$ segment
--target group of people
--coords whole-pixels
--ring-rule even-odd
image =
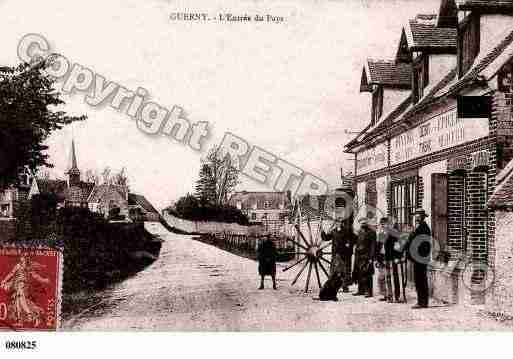
[[[406,280],[406,260],[410,260],[413,264],[414,280],[417,293],[417,303],[413,308],[428,308],[429,296],[427,270],[431,248],[431,231],[425,220],[428,215],[422,208],[415,211],[415,228],[406,238],[402,236],[397,225],[392,224],[389,218],[385,217],[380,219],[379,225],[376,229],[370,224],[368,218],[359,218],[360,228],[357,235],[353,233],[351,221],[336,220],[335,228],[328,233],[321,232],[322,240],[332,242],[332,264],[330,276],[320,292],[319,299],[325,301],[332,300],[337,301],[340,287],[344,293],[348,293],[350,284],[357,284],[357,289],[353,296],[374,297],[374,275],[377,274],[378,291],[381,296],[380,300],[392,303],[397,302],[406,302],[405,290]]]
[[[413,264],[414,280],[417,293],[417,303],[413,308],[428,308],[429,296],[427,270],[431,249],[431,231],[425,220],[428,215],[423,209],[416,209],[415,214],[415,229],[405,238],[401,235],[398,227],[391,222],[388,217],[381,218],[377,228],[371,225],[368,218],[359,218],[360,228],[356,235],[353,230],[352,221],[339,219],[334,222],[334,227],[327,233],[321,230],[321,239],[332,243],[332,258],[329,278],[320,290],[319,299],[323,301],[337,301],[339,291],[342,287],[342,293],[348,293],[350,285],[357,284],[357,291],[352,295],[357,296],[374,297],[374,276],[377,272],[377,282],[381,301],[393,302],[406,302],[405,290],[406,280],[406,260],[410,260]],[[264,289],[264,278],[267,274],[272,277],[273,289],[277,289],[276,284],[276,249],[271,239],[267,238],[261,244],[258,251],[259,271],[261,281],[259,289]]]

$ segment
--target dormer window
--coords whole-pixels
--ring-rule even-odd
[[[391,102],[385,102],[385,100],[389,101],[391,97],[394,98],[399,91],[411,90],[411,64],[405,63],[398,63],[394,60],[374,60],[368,59],[363,68],[360,86],[360,92],[367,92],[371,93],[371,117],[370,122],[372,127],[381,120],[384,113],[390,109]],[[392,96],[388,95],[395,94]]]
[[[383,113],[383,87],[381,86],[376,86],[372,93],[372,113],[371,124],[374,125],[376,124]]]
[[[424,95],[424,88],[428,85],[429,81],[429,57],[420,55],[415,61],[413,65],[413,79],[412,77],[413,85],[413,100],[416,104]]]
[[[475,59],[479,53],[480,45],[480,20],[478,15],[474,13],[470,13],[461,23],[458,30],[458,70],[460,78],[464,76],[469,70],[474,62]]]

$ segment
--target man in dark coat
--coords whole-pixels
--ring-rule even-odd
[[[273,241],[271,240],[270,235],[266,235],[262,243],[259,245],[257,253],[258,264],[258,271],[261,278],[260,290],[264,289],[264,280],[266,275],[270,275],[272,279],[273,283],[273,289],[277,290],[276,281],[276,261],[277,253],[275,245]]]
[[[355,261],[353,278],[358,282],[358,291],[352,295],[365,295],[365,297],[373,297],[373,285],[374,263],[376,248],[376,232],[369,226],[367,218],[362,218],[359,220],[360,226],[355,251]]]
[[[398,231],[393,228],[387,216],[381,219],[381,221],[384,228],[385,269],[386,289],[386,294],[385,299],[389,302],[393,302],[395,297],[395,302],[400,302],[400,296],[401,290],[399,276],[398,264],[403,254],[398,249]],[[393,279],[393,288],[392,285],[392,277]]]
[[[428,307],[429,297],[429,291],[427,275],[427,268],[430,260],[431,248],[431,231],[428,225],[425,221],[427,215],[424,209],[417,209],[415,213],[415,218],[416,226],[414,230],[410,235],[408,239],[407,255],[409,260],[413,262],[414,272],[414,279],[417,295],[417,304],[411,308],[413,309],[426,308]]]
[[[330,275],[327,281],[321,289],[319,296],[319,300],[337,300],[337,294],[340,288],[343,287],[343,292],[349,292],[348,286],[351,284],[351,260],[353,247],[356,237],[349,223],[345,223],[338,218],[335,223],[335,228],[328,234],[321,230],[321,237],[323,241],[332,241],[332,257]]]

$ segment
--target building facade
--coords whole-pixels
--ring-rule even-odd
[[[512,157],[513,124],[511,114],[512,97],[513,1],[458,1],[442,0],[436,13],[419,15],[407,23],[399,37],[396,59],[367,62],[364,67],[360,90],[372,93],[372,118],[362,132],[346,145],[346,151],[355,155],[355,189],[360,213],[376,219],[385,215],[390,217],[405,231],[412,231],[414,210],[419,207],[426,210],[435,243],[430,277],[433,296],[452,303],[481,303],[486,299],[484,266],[488,266],[492,272],[495,261],[495,243],[496,215],[486,204],[496,187],[496,176]],[[405,71],[410,71],[410,89],[405,92],[407,77]],[[404,82],[404,86],[401,90],[398,85]]]
[[[287,192],[254,192],[243,191],[236,192],[230,197],[229,204],[238,209],[247,216],[249,223],[254,225],[261,224],[265,231],[277,234],[281,232],[282,228],[288,220],[291,208],[291,201]]]
[[[5,189],[0,192],[0,219],[6,220],[15,218],[16,214],[17,204],[21,201],[27,198],[34,176],[32,174],[29,168],[26,166],[21,168],[18,174],[18,180],[16,185],[12,185]]]
[[[290,221],[293,225],[300,215],[300,222],[316,221],[323,220],[331,223],[334,219],[346,219],[354,217],[354,204],[353,206],[354,195],[350,178],[342,187],[330,191],[324,195],[301,195],[297,197],[297,201],[293,205],[290,218]]]
[[[19,215],[20,203],[27,198],[31,182],[34,180],[31,172],[28,167],[24,167],[19,171],[17,185],[12,185],[5,189],[0,191],[0,243],[4,241],[10,241],[14,240],[16,236],[17,222],[16,217]]]

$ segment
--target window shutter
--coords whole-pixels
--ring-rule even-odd
[[[382,86],[379,87],[378,98],[378,115],[376,118],[376,123],[382,115],[383,113],[383,102],[384,90]]]
[[[376,117],[377,107],[377,90],[374,90],[372,93],[372,100],[371,119],[371,125],[374,125],[376,121],[375,122]]]
[[[419,89],[418,85],[419,79],[418,71],[415,67],[413,70],[413,103],[417,103],[419,99]]]
[[[440,251],[446,251],[447,235],[448,209],[447,211],[448,191],[448,175],[445,173],[436,173],[431,175],[431,212],[432,235],[439,245]]]
[[[423,60],[423,86],[425,89],[429,83],[429,56],[426,55]]]
[[[462,25],[459,31],[458,38],[458,56],[459,76],[460,78],[468,72],[479,52],[480,46],[480,19],[478,14],[471,14],[468,18]]]

